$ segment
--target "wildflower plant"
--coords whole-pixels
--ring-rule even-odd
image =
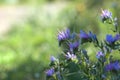
[[[88,33],[82,30],[80,30],[80,33],[70,32],[70,30],[68,29],[59,32],[57,38],[58,36],[59,47],[61,47],[63,51],[62,52],[56,59],[53,55],[52,57],[51,55],[49,68],[45,71],[46,73],[46,79],[49,80],[119,80],[120,78],[120,60],[115,60],[112,55],[113,54],[117,51],[120,52],[120,32],[118,28],[119,28],[117,21],[117,17],[113,18],[112,13],[108,10],[102,10],[101,17],[103,23],[107,23],[113,25],[115,30],[111,30],[114,32],[114,35],[110,34],[106,34],[106,37],[102,41],[97,38],[96,34],[95,34],[91,31],[88,32]],[[98,60],[94,62],[90,60],[88,53],[89,54],[85,47],[81,47],[85,44],[89,44],[87,43],[93,44],[96,46],[94,47],[98,49],[99,50],[95,53],[96,55],[96,59]],[[91,50],[93,49],[90,46]]]

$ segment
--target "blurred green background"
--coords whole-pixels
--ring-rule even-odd
[[[86,31],[92,30],[95,34],[97,34],[99,39],[104,39],[105,35],[103,34],[111,33],[113,32],[109,30],[114,28],[113,27],[113,26],[106,24],[101,23],[100,17],[101,11],[101,9],[108,9],[113,12],[113,17],[117,16],[119,20],[120,18],[120,1],[118,0],[0,0],[0,28],[1,26],[0,33],[0,80],[45,80],[45,73],[44,75],[45,70],[48,66],[49,62],[49,57],[52,55],[57,56],[61,51],[58,46],[57,38],[57,34],[59,30],[64,29],[68,26],[74,33],[74,31],[79,32],[81,28],[82,29]],[[87,45],[90,57],[94,59],[95,55],[98,50],[94,49],[89,49],[89,46],[95,46],[91,45]]]

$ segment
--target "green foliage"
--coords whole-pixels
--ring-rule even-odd
[[[10,80],[15,80],[19,78],[20,80],[27,79],[31,80],[40,79],[43,77],[44,73],[45,66],[47,65],[49,58],[50,55],[55,53],[57,50],[57,49],[54,45],[58,45],[57,44],[55,41],[56,39],[55,37],[54,39],[53,33],[55,29],[52,28],[54,27],[53,25],[51,29],[51,26],[47,27],[42,27],[40,23],[36,23],[38,22],[35,20],[39,20],[37,19],[38,18],[34,19],[29,18],[23,25],[14,25],[13,29],[10,30],[5,36],[1,38],[0,43],[0,79],[5,80],[9,79]],[[55,42],[54,44],[53,46],[52,42]],[[54,49],[56,50],[53,50]]]

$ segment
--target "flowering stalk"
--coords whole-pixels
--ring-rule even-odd
[[[58,42],[60,46],[59,47],[63,48],[63,52],[56,58],[53,56],[51,56],[50,61],[51,59],[50,67],[51,68],[46,71],[46,76],[50,78],[53,77],[53,79],[51,80],[98,80],[119,80],[120,74],[120,60],[114,60],[112,56],[112,54],[116,54],[113,52],[116,50],[120,51],[120,34],[118,28],[117,19],[115,18],[113,18],[112,13],[108,10],[102,10],[101,18],[103,23],[113,24],[114,28],[115,28],[113,32],[116,34],[114,36],[110,34],[106,34],[106,38],[104,40],[100,41],[95,34],[90,31],[88,33],[82,30],[80,30],[80,33],[71,33],[69,29],[67,29],[58,33]],[[91,61],[88,54],[89,52],[84,48],[83,47],[84,44],[89,44],[87,43],[96,45],[95,46],[98,50],[96,55],[96,59],[97,59],[95,62]],[[93,49],[90,46],[91,50]],[[64,46],[61,46],[62,45]]]

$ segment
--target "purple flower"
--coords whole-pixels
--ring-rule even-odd
[[[115,70],[116,71],[120,70],[120,63],[118,61],[114,61],[116,62],[113,62],[109,64],[106,65],[105,68],[106,71],[110,71]]]
[[[80,33],[80,38],[85,39],[89,39],[89,35],[85,32],[81,30]]]
[[[46,75],[49,77],[53,75],[55,72],[55,71],[52,67],[50,70],[49,68],[46,72]]]
[[[110,11],[106,10],[102,10],[102,12],[101,17],[103,22],[108,19],[112,18],[112,13]]]
[[[57,60],[54,56],[51,56],[50,58],[51,62],[53,62]]]
[[[118,40],[120,40],[120,34],[116,34],[115,38],[116,42]]]
[[[79,42],[77,41],[73,43],[70,43],[69,45],[70,51],[72,51],[78,48],[79,46]]]
[[[85,32],[81,30],[80,32],[80,36],[83,40],[83,42],[90,41],[97,41],[98,43],[96,35],[91,32],[90,31],[88,35],[86,32]]]
[[[111,62],[109,65],[108,63],[105,67],[106,72],[107,71],[111,71],[113,68],[113,64]]]
[[[66,55],[65,55],[67,59],[71,59],[72,60],[76,59],[76,55],[74,54],[70,54],[68,51]]]
[[[111,35],[107,34],[109,35],[106,35],[106,41],[111,44],[115,42],[115,38]]]
[[[70,38],[70,30],[68,29],[64,30],[66,31],[62,31],[58,33],[58,40],[59,42],[63,40],[67,40],[66,39]]]
[[[104,55],[101,51],[97,53],[96,57],[99,59],[101,58],[99,57],[104,57]]]
[[[117,61],[113,63],[113,66],[115,70],[119,70],[120,68],[120,63]]]

